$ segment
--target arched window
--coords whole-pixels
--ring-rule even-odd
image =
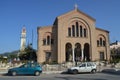
[[[83,38],[89,36],[87,34],[88,32],[86,31],[88,31],[86,27],[83,23],[76,21],[77,22],[73,22],[69,25],[67,31],[68,29],[68,34],[67,32],[68,37],[79,37]]]
[[[71,28],[68,28],[68,36],[71,37]]]
[[[106,45],[105,37],[104,36],[100,36],[98,40],[97,41],[97,46],[100,47],[105,47]]]
[[[82,37],[82,26],[80,26],[80,37]]]
[[[43,45],[46,45],[46,39],[43,39]]]
[[[100,46],[102,46],[102,38],[100,38]]]
[[[97,40],[97,45],[99,48],[99,40]]]
[[[79,37],[79,31],[78,22],[76,22],[76,36]]]
[[[104,39],[103,42],[103,46],[106,46],[106,43]]]
[[[72,25],[72,36],[75,37],[75,27],[76,26]]]
[[[49,44],[51,43],[50,36],[47,36],[47,45],[51,45]]]
[[[84,29],[84,37],[86,37],[87,36],[86,29]]]

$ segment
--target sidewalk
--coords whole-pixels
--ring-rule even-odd
[[[0,75],[3,75],[8,73],[8,70],[6,69],[0,69]]]

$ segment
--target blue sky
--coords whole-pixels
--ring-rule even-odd
[[[14,50],[19,50],[20,48],[20,36],[23,25],[25,25],[25,26],[27,30],[27,43],[30,42],[28,43],[32,42],[32,29],[34,34],[33,39],[33,46],[36,50],[37,48],[37,27],[39,26],[43,26],[52,25],[56,17],[70,11],[74,9],[74,5],[77,4],[79,9],[80,10],[89,15],[95,19],[96,19],[96,27],[104,29],[110,31],[110,42],[113,42],[117,40],[120,41],[120,36],[119,38],[120,30],[120,0],[0,0],[0,53],[6,52],[10,52]]]

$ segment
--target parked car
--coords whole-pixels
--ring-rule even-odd
[[[8,71],[8,75],[13,75],[11,76],[20,75],[26,74],[24,75],[28,74],[37,76],[41,75],[39,74],[42,73],[42,67],[37,63],[25,63],[27,64],[23,64],[22,66],[14,68],[9,69]]]
[[[79,73],[88,72],[95,73],[97,71],[97,67],[95,63],[91,62],[82,62],[79,66],[75,67],[72,67],[68,69],[68,73],[72,73],[75,74]]]

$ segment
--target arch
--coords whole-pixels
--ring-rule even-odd
[[[51,45],[51,32],[45,32],[43,38],[43,45]]]
[[[80,43],[76,43],[75,46],[75,52],[74,50],[75,54],[75,56],[74,57],[76,58],[74,58],[76,62],[77,61],[81,61],[81,44]]]
[[[66,50],[66,62],[72,61],[72,44],[70,43],[66,43],[65,50],[66,48],[65,52]]]
[[[80,37],[84,38],[89,37],[91,36],[91,32],[89,24],[83,19],[78,17],[73,17],[69,19],[67,24],[69,29],[69,27],[71,27],[72,35],[72,37]],[[69,35],[69,37],[70,37],[70,36]]]
[[[105,35],[99,34],[97,38],[97,46],[99,47],[100,46],[104,46],[105,48],[106,44],[106,37],[104,36]],[[99,42],[99,43],[98,44],[98,42]]]
[[[43,38],[47,38],[47,36],[50,36],[51,38],[51,32],[45,32],[43,36]]]
[[[106,37],[102,34],[99,34],[97,38],[98,39],[102,38],[102,39],[106,41]]]
[[[84,61],[90,61],[90,48],[88,43],[85,43],[84,46]]]
[[[91,36],[91,30],[89,25],[88,22],[86,22],[86,20],[84,20],[83,18],[79,18],[79,17],[73,17],[68,20],[68,26],[72,25],[73,24],[75,25],[75,22],[78,22],[79,25],[81,25],[83,28],[86,28],[87,31],[89,32],[87,34],[89,33],[89,36]],[[79,24],[80,22],[81,24]],[[81,25],[82,24],[82,25]]]

